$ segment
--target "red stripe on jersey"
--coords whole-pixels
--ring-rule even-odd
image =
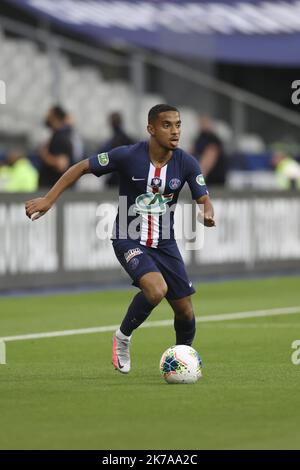
[[[148,218],[148,232],[146,245],[147,247],[151,247],[153,242],[153,237],[152,239],[153,233],[153,216],[149,215]],[[155,172],[154,177],[160,177],[161,169],[162,168],[155,168]],[[157,187],[153,187],[152,190],[153,193],[157,193],[158,192],[158,188]]]

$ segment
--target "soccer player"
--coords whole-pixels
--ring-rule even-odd
[[[120,175],[120,196],[127,197],[127,207],[134,207],[133,211],[126,211],[125,217],[120,203],[115,223],[112,241],[116,257],[140,290],[134,297],[120,326],[113,337],[112,363],[116,369],[123,373],[128,373],[131,367],[130,358],[130,342],[133,331],[145,321],[155,307],[166,297],[174,312],[174,326],[176,334],[176,344],[192,345],[196,329],[191,296],[195,291],[189,279],[174,237],[172,204],[176,204],[179,193],[186,181],[190,188],[192,196],[203,209],[202,219],[205,226],[210,227],[215,226],[213,207],[197,160],[178,147],[181,130],[180,112],[174,107],[163,104],[155,105],[149,112],[147,129],[150,136],[149,142],[140,142],[134,145],[123,146],[79,162],[70,168],[66,172],[45,196],[26,202],[26,215],[33,219],[45,214],[64,190],[75,183],[83,174],[92,173],[98,177],[116,170]]]

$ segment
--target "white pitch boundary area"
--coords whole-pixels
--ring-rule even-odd
[[[49,332],[20,335],[14,336],[0,337],[0,364],[6,364],[6,350],[5,343],[7,342],[29,340],[77,335],[88,334],[112,332],[116,330],[120,325],[110,325],[108,326],[87,328]],[[214,322],[236,320],[276,316],[284,315],[299,314],[300,312],[300,306],[294,306],[296,307],[278,308],[263,310],[241,312],[221,314],[196,317],[196,322],[199,323]],[[140,328],[151,328],[169,326],[173,325],[173,320],[163,320],[159,321],[152,321],[142,324]]]

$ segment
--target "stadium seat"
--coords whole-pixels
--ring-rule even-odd
[[[71,114],[74,119],[82,137],[87,141],[96,145],[106,140],[110,134],[108,119],[110,112],[121,111],[124,117],[125,129],[134,138],[148,138],[145,122],[148,111],[154,104],[166,102],[164,97],[158,94],[145,94],[138,103],[135,91],[126,81],[118,80],[109,81],[104,80],[99,68],[90,66],[74,66],[68,56],[60,52],[58,56],[54,58],[39,48],[37,44],[27,39],[8,39],[0,29],[0,61],[1,79],[9,83],[7,90],[7,100],[9,106],[1,108],[0,130],[11,135],[26,134],[30,144],[38,144],[46,134],[43,123],[46,112],[53,103],[58,102],[62,103]],[[198,114],[189,107],[181,107],[181,113],[184,124],[182,134],[181,146],[189,150],[198,131]],[[265,144],[258,135],[244,135],[239,138],[238,149],[241,153],[262,154],[265,150]],[[216,120],[215,125],[218,134],[226,145],[232,141],[233,131],[226,122]],[[245,161],[245,167],[250,166]],[[53,59],[55,64],[53,73]]]
[[[237,150],[241,152],[250,152],[253,154],[259,154],[263,153],[266,149],[265,143],[263,141],[258,135],[250,134],[245,134],[240,136],[237,142]]]

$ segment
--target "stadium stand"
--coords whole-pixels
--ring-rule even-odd
[[[43,119],[48,109],[53,102],[53,90],[56,85],[53,81],[53,66],[50,55],[39,49],[35,42],[25,39],[16,39],[8,38],[0,30],[0,62],[1,78],[10,85],[7,91],[7,100],[9,104],[5,109],[0,118],[0,131],[13,135],[26,134],[31,144],[35,144],[43,140],[45,133],[43,125]],[[109,134],[107,118],[110,113],[121,108],[124,116],[125,125],[129,133],[138,138],[146,137],[146,132],[141,129],[136,129],[133,114],[134,90],[126,81],[118,80],[111,81],[104,80],[98,68],[90,66],[73,66],[67,55],[60,54],[56,66],[59,77],[59,85],[58,96],[59,100],[72,114],[84,140],[97,143],[108,138]],[[197,112],[189,107],[180,107],[184,124],[182,139],[182,147],[189,148],[197,130]],[[140,121],[144,122],[148,111],[154,104],[165,101],[162,95],[148,93],[143,96],[140,108]],[[260,136],[241,136],[240,146],[244,148],[250,143],[255,151],[260,151],[265,147]],[[217,120],[216,125],[217,132],[225,143],[229,144],[232,138],[232,130],[226,122]]]

